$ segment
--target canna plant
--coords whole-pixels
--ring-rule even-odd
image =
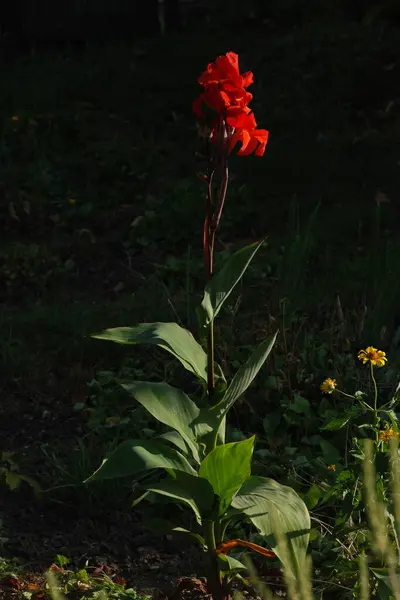
[[[263,341],[228,383],[215,357],[214,332],[215,318],[264,241],[251,244],[233,254],[218,272],[214,272],[215,235],[220,223],[228,187],[228,157],[239,143],[238,155],[263,155],[268,139],[268,130],[258,129],[254,115],[248,105],[253,96],[246,89],[254,81],[251,71],[240,75],[237,54],[229,52],[209,65],[198,81],[203,89],[193,108],[197,120],[207,166],[205,175],[206,193],[203,246],[206,284],[203,299],[197,310],[198,340],[187,330],[175,323],[144,323],[131,327],[120,327],[106,330],[92,337],[128,345],[145,344],[158,346],[173,355],[198,382],[200,391],[195,400],[182,391],[163,382],[135,381],[121,382],[122,387],[157,420],[169,428],[155,439],[127,439],[109,455],[87,481],[96,481],[121,477],[131,477],[141,484],[143,500],[150,493],[163,496],[190,509],[193,513],[194,529],[190,531],[176,524],[170,530],[194,536],[207,554],[207,587],[214,600],[224,600],[230,597],[230,586],[235,576],[246,567],[228,554],[236,546],[246,547],[267,557],[278,557],[293,577],[305,558],[309,538],[310,520],[306,506],[294,490],[271,479],[250,474],[255,436],[238,442],[227,442],[226,437],[226,417],[230,409],[251,384],[270,354],[277,336],[277,332]],[[239,516],[251,522],[265,541],[265,547],[227,536],[232,519]],[[288,542],[290,560],[283,560],[275,534],[277,526]],[[143,473],[157,473],[157,478],[143,479]]]

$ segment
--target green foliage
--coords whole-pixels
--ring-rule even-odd
[[[187,473],[194,474],[195,472],[188,461],[182,454],[159,441],[153,440],[127,440],[120,445],[102,464],[99,468],[86,482],[132,476],[147,470],[158,469],[176,469],[181,470]]]
[[[193,425],[200,413],[200,409],[197,406],[184,392],[165,383],[139,382],[135,382],[127,384],[123,384],[124,389],[132,395],[155,419],[177,431],[189,447],[196,462],[200,462],[199,453],[199,446],[196,440],[195,431]]]
[[[213,276],[210,282],[206,284],[203,300],[200,307],[197,312],[199,320],[200,327],[206,327],[216,318],[224,303],[228,298],[242,277],[256,253],[260,249],[264,242],[264,240],[241,249],[231,256],[219,272]]]
[[[151,344],[156,345],[168,351],[180,361],[185,368],[193,373],[205,382],[207,378],[206,370],[207,358],[203,348],[196,341],[190,332],[184,329],[175,323],[144,323],[132,328],[126,327],[108,329],[98,334],[93,335],[94,338],[113,341],[120,344]]]
[[[241,442],[234,442],[215,447],[205,458],[201,463],[198,474],[200,478],[206,479],[211,485],[214,492],[218,498],[218,516],[224,515],[231,504],[233,499],[249,477],[251,469],[251,463],[255,438],[253,437]]]
[[[204,476],[202,479],[199,471],[199,477],[175,469],[169,472],[170,477],[159,482],[150,484],[144,487],[148,490],[170,497],[187,504],[191,507],[200,526],[202,522],[202,518],[211,518],[212,512],[214,505],[214,497],[215,489],[211,482]]]
[[[18,463],[14,460],[14,454],[9,452],[0,452],[0,482],[4,483],[11,491],[18,490],[24,481],[32,489],[36,496],[40,496],[42,492],[41,487],[35,479],[27,475],[20,472]]]
[[[311,525],[309,514],[304,503],[292,489],[279,484],[275,481],[264,477],[253,476],[248,478],[232,502],[232,506],[247,515],[258,530],[265,537],[268,544],[282,560],[284,556],[280,555],[278,542],[275,536],[277,527],[281,533],[288,536],[287,540],[292,552],[293,558],[300,568],[306,553],[309,541],[309,532]]]
[[[139,594],[134,588],[127,586],[125,580],[119,577],[111,577],[101,568],[94,569],[87,566],[84,568],[74,570],[65,568],[58,569],[55,571],[51,569],[45,574],[47,585],[52,600],[66,600],[78,598],[82,600],[149,600],[149,596]]]

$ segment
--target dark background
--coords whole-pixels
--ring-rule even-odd
[[[377,18],[382,18],[395,22],[400,20],[400,5],[398,0],[337,0],[311,0],[307,2],[300,0],[247,0],[243,3],[236,0],[165,0],[163,5],[156,0],[76,0],[56,2],[52,0],[15,0],[2,2],[0,9],[0,20],[3,44],[7,42],[22,47],[43,43],[101,41],[124,38],[131,39],[133,35],[145,34],[163,29],[170,31],[191,27],[199,28],[206,25],[210,28],[233,27],[244,24],[259,23],[264,20],[271,20],[278,24],[301,25],[304,21],[323,18],[330,19],[342,18],[367,22]]]

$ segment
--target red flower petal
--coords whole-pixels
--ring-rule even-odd
[[[255,151],[255,156],[261,156],[264,154],[266,145],[268,141],[269,132],[265,130],[259,130],[255,129],[251,131],[244,129],[235,130],[231,140],[229,149],[230,153],[238,143],[242,143],[240,150],[236,153],[240,156],[248,155]]]
[[[253,83],[253,75],[251,72],[247,72],[242,75],[241,76],[239,71],[238,56],[235,52],[228,52],[226,55],[218,57],[214,63],[209,63],[206,69],[198,79],[198,81],[201,85],[205,86],[226,81],[230,81],[235,87],[247,87]]]
[[[226,120],[228,124],[232,127],[236,129],[241,129],[252,130],[256,128],[257,124],[255,120],[254,114],[246,107],[245,109],[237,109],[234,107],[230,110],[228,107],[228,115]]]
[[[254,77],[252,72],[247,72],[242,75],[242,87],[246,88],[251,85],[254,81]]]

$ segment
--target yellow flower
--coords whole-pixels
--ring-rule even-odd
[[[381,441],[385,441],[387,442],[394,437],[400,437],[400,432],[396,432],[392,429],[394,428],[390,428],[385,430],[380,430],[379,435],[379,440]]]
[[[77,202],[75,198],[70,198],[68,201],[70,205],[75,205],[76,203]]]
[[[335,464],[331,464],[328,466],[328,470],[332,472],[335,472],[336,470],[336,466]]]
[[[336,379],[328,378],[323,381],[323,382],[320,387],[320,388],[323,393],[330,394],[334,391],[337,386]]]
[[[106,418],[106,423],[111,424],[119,424],[121,420],[120,417],[116,417],[118,416],[114,417],[110,417]]]
[[[20,117],[16,115],[15,115],[11,117],[11,120],[15,122],[19,121],[20,119]]]
[[[377,349],[369,345],[365,350],[360,350],[358,354],[358,358],[365,364],[369,362],[374,366],[383,367],[387,361],[386,354],[384,351],[377,350]]]

